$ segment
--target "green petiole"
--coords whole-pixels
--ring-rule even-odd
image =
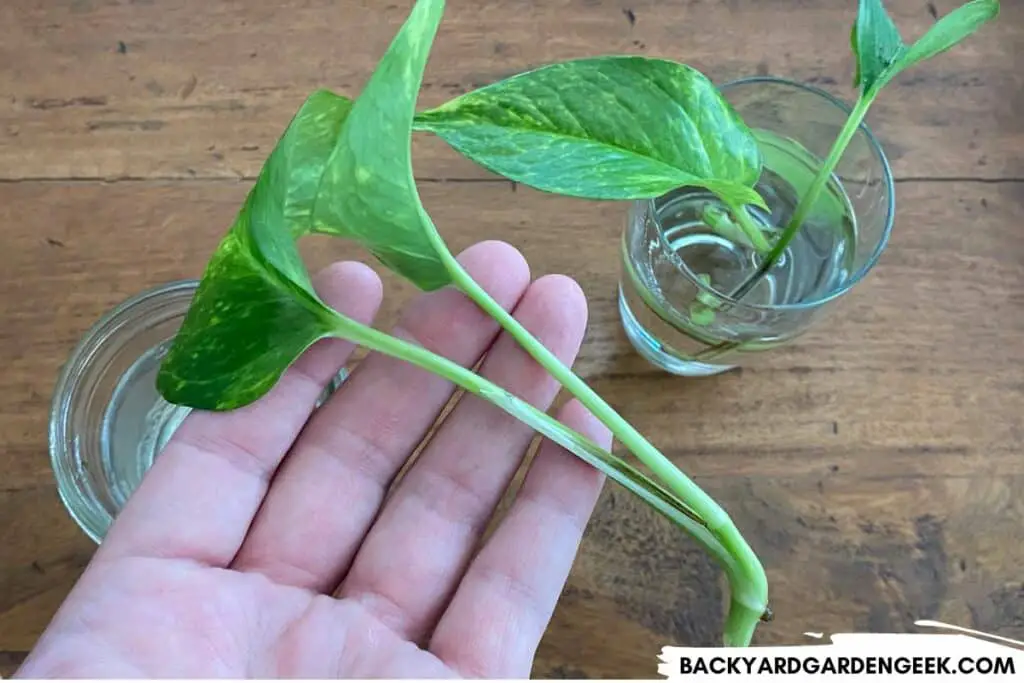
[[[420,217],[430,228],[427,233],[451,278],[452,284],[473,301],[515,339],[520,346],[605,426],[636,457],[645,464],[686,510],[684,527],[722,564],[730,583],[731,602],[723,636],[724,643],[733,646],[748,646],[757,623],[769,615],[767,578],[760,561],[727,514],[718,504],[669,460],[577,375],[542,344],[480,286],[451,254],[425,210]],[[523,420],[547,436],[541,428],[551,425],[534,423],[552,419],[541,413],[543,418],[533,415]],[[557,442],[574,452],[569,444]],[[670,516],[673,521],[679,523],[678,517]],[[584,450],[590,457],[594,450]]]
[[[533,428],[539,433],[593,465],[614,464],[613,471],[608,474],[611,478],[637,493],[673,521],[688,528],[699,536],[702,543],[717,556],[727,555],[692,509],[657,484],[648,481],[644,475],[624,461],[603,449],[591,440],[559,422],[544,412],[476,373],[422,347],[339,316],[334,334],[373,351],[404,361],[444,378],[472,394],[487,401]]]
[[[745,206],[741,206],[733,209],[732,213],[744,235],[750,240],[753,248],[759,253],[764,253],[769,250],[771,246],[764,235],[763,229],[754,222]]]
[[[782,255],[789,244],[797,235],[811,208],[818,199],[866,115],[872,100],[861,96],[855,106],[832,146],[829,154],[818,171],[808,190],[800,199],[789,222],[753,275],[743,282],[735,291],[730,294],[730,298],[737,301],[743,298],[774,265]]]
[[[635,456],[648,467],[662,483],[694,510],[706,529],[721,545],[732,560],[729,576],[733,600],[728,621],[732,626],[725,632],[725,642],[734,645],[747,645],[757,623],[767,613],[768,587],[763,568],[758,558],[724,510],[585,383],[535,338],[476,283],[452,256],[445,261],[454,284],[501,325],[522,347],[586,408],[611,431],[614,436]]]
[[[571,391],[582,404],[611,429],[613,434],[668,484],[671,491],[667,491],[628,464],[538,409],[470,370],[421,347],[339,316],[333,333],[366,348],[407,362],[444,378],[501,409],[590,464],[607,473],[610,478],[637,495],[670,521],[683,528],[721,565],[730,583],[731,597],[722,640],[726,646],[747,646],[759,621],[771,619],[767,601],[767,584],[760,562],[721,508],[681,472],[513,318],[506,313],[499,321],[529,353]],[[463,271],[460,276],[453,273],[458,286],[486,309],[504,310]]]
[[[702,219],[708,227],[726,239],[749,247],[761,254],[765,254],[771,250],[771,246],[764,234],[765,229],[755,224],[745,207],[737,207],[731,210],[735,223],[725,211],[713,205],[707,205],[702,213]]]

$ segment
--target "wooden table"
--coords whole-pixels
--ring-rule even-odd
[[[634,354],[620,330],[615,300],[623,206],[543,196],[489,176],[426,136],[416,139],[414,156],[425,202],[454,250],[484,238],[503,238],[522,248],[537,274],[559,271],[575,275],[591,299],[591,322],[577,368],[604,396],[726,507],[767,565],[777,619],[759,631],[758,643],[805,643],[804,631],[911,631],[915,619],[932,618],[1024,639],[1024,425],[1024,75],[1024,3],[1005,2],[1001,19],[970,42],[901,77],[882,97],[868,119],[888,150],[897,180],[898,218],[891,245],[878,267],[838,314],[798,344],[773,353],[760,367],[711,379],[684,380],[657,373]],[[409,2],[292,0],[227,3],[202,0],[6,0],[0,9],[0,357],[4,371],[0,415],[0,674],[9,675],[27,652],[95,550],[60,507],[46,456],[48,400],[58,368],[87,325],[120,300],[158,282],[198,275],[277,137],[306,94],[322,85],[354,96],[405,15]],[[847,40],[853,1],[655,0],[452,0],[433,52],[421,101],[426,106],[535,64],[610,51],[656,55],[688,62],[720,81],[752,73],[784,75],[851,97]],[[720,632],[724,586],[720,571],[689,539],[609,484],[535,665],[537,677],[651,677],[664,644],[710,644]],[[955,0],[887,2],[905,35],[917,36]],[[311,267],[364,254],[346,243],[318,240],[304,247]],[[412,289],[387,276],[388,302],[380,324],[387,325]]]

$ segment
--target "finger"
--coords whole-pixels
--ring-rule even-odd
[[[440,412],[453,395],[454,385],[438,376],[387,356],[370,353],[309,423],[280,472],[233,567],[263,573],[275,581],[324,592],[335,589],[379,509],[391,481],[437,419]],[[498,324],[456,289],[448,288],[420,296],[407,310],[396,332],[463,366],[473,366],[497,336]],[[507,244],[487,241],[471,247],[458,258],[470,275],[506,309],[514,307],[529,283],[529,267],[519,252]]]
[[[370,532],[339,592],[341,597],[356,600],[394,631],[417,643],[426,636],[442,610],[533,437],[533,429],[475,395],[466,397],[457,405],[395,491]],[[570,364],[577,354],[586,326],[586,299],[574,281],[560,276],[547,276],[532,284],[514,313],[517,320],[564,363]],[[559,384],[505,332],[489,352],[481,368],[481,374],[544,411],[558,392]]]
[[[468,569],[433,635],[428,649],[466,678],[528,678],[532,661],[569,574],[585,528],[592,513],[604,481],[604,475],[564,449],[544,439],[520,489],[505,518]],[[607,449],[612,445],[608,430],[576,401],[569,401],[559,414],[559,420]]]
[[[254,403],[234,411],[221,413],[193,411],[178,428],[114,523],[100,549],[101,557],[139,556],[188,558],[214,566],[226,566],[236,553],[264,497],[271,476],[310,415],[327,384],[337,374],[355,347],[349,342],[335,338],[318,341],[292,364],[271,391]],[[313,284],[324,301],[343,314],[368,325],[376,314],[382,298],[382,283],[374,271],[361,263],[345,262],[332,265],[317,275]]]

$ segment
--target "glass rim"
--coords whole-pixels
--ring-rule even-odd
[[[90,478],[76,468],[68,446],[74,438],[71,421],[76,402],[91,397],[90,386],[95,380],[87,382],[86,375],[97,361],[98,355],[125,324],[145,319],[161,309],[145,308],[146,304],[166,298],[172,299],[186,292],[194,292],[200,283],[195,279],[182,279],[167,282],[150,287],[123,300],[105,312],[84,331],[69,353],[58,373],[51,398],[48,419],[48,454],[59,498],[66,511],[80,529],[96,543],[101,543],[103,533],[97,528],[103,525],[101,508],[88,493],[93,484]]]
[[[889,242],[895,220],[895,186],[890,163],[882,146],[867,124],[865,119],[858,126],[858,131],[863,133],[882,168],[882,177],[888,197],[885,224],[877,244],[867,261],[840,286],[826,294],[810,300],[783,304],[752,304],[741,301],[704,283],[690,268],[682,258],[672,259],[673,263],[698,289],[726,303],[731,307],[756,311],[798,311],[816,308],[837,299],[852,289],[877,265]],[[717,87],[723,92],[731,87],[755,84],[772,84],[790,87],[818,96],[843,112],[848,117],[852,112],[852,105],[822,89],[812,85],[774,76],[748,76],[729,81]],[[657,215],[655,203],[660,197],[637,201],[647,209],[663,247],[670,250],[663,226]]]

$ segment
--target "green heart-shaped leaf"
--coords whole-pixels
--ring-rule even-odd
[[[323,174],[353,104],[350,99],[326,90],[318,90],[309,96],[292,121],[266,162],[262,173],[268,175],[270,186],[283,195],[283,216],[293,234],[299,236],[318,231],[312,219],[317,198],[320,193]]]
[[[443,12],[444,0],[419,0],[352,108],[323,177],[313,218],[317,231],[355,239],[387,266],[426,291],[436,289],[451,283],[451,277],[444,264],[445,247],[421,204],[413,176],[411,161],[411,135],[416,102],[429,52]]]
[[[681,186],[703,186],[719,195],[732,206],[764,203],[752,188],[760,176],[761,162],[757,144],[748,128],[713,84],[696,69],[670,61],[636,56],[614,56],[568,61],[526,72],[461,96],[437,108],[417,114],[414,128],[438,135],[460,153],[489,170],[526,185],[557,194],[596,199],[634,199],[656,197]]]
[[[315,292],[294,240],[307,233],[320,232],[356,237],[384,262],[426,289],[442,285],[447,274],[426,234],[429,222],[419,203],[412,180],[409,147],[412,114],[426,56],[440,17],[444,0],[420,0],[386,53],[362,96],[355,103],[326,91],[317,91],[304,103],[273,150],[232,226],[211,259],[183,323],[159,370],[157,388],[167,401],[200,409],[230,410],[252,402],[268,392],[291,363],[312,344],[351,323],[324,304]]]
[[[268,184],[272,173],[264,173],[253,187],[234,224],[210,260],[186,316],[158,372],[157,387],[162,396],[171,403],[209,410],[230,410],[250,403],[269,391],[289,365],[314,342],[331,334],[337,316],[317,298],[283,217],[284,196]]]

